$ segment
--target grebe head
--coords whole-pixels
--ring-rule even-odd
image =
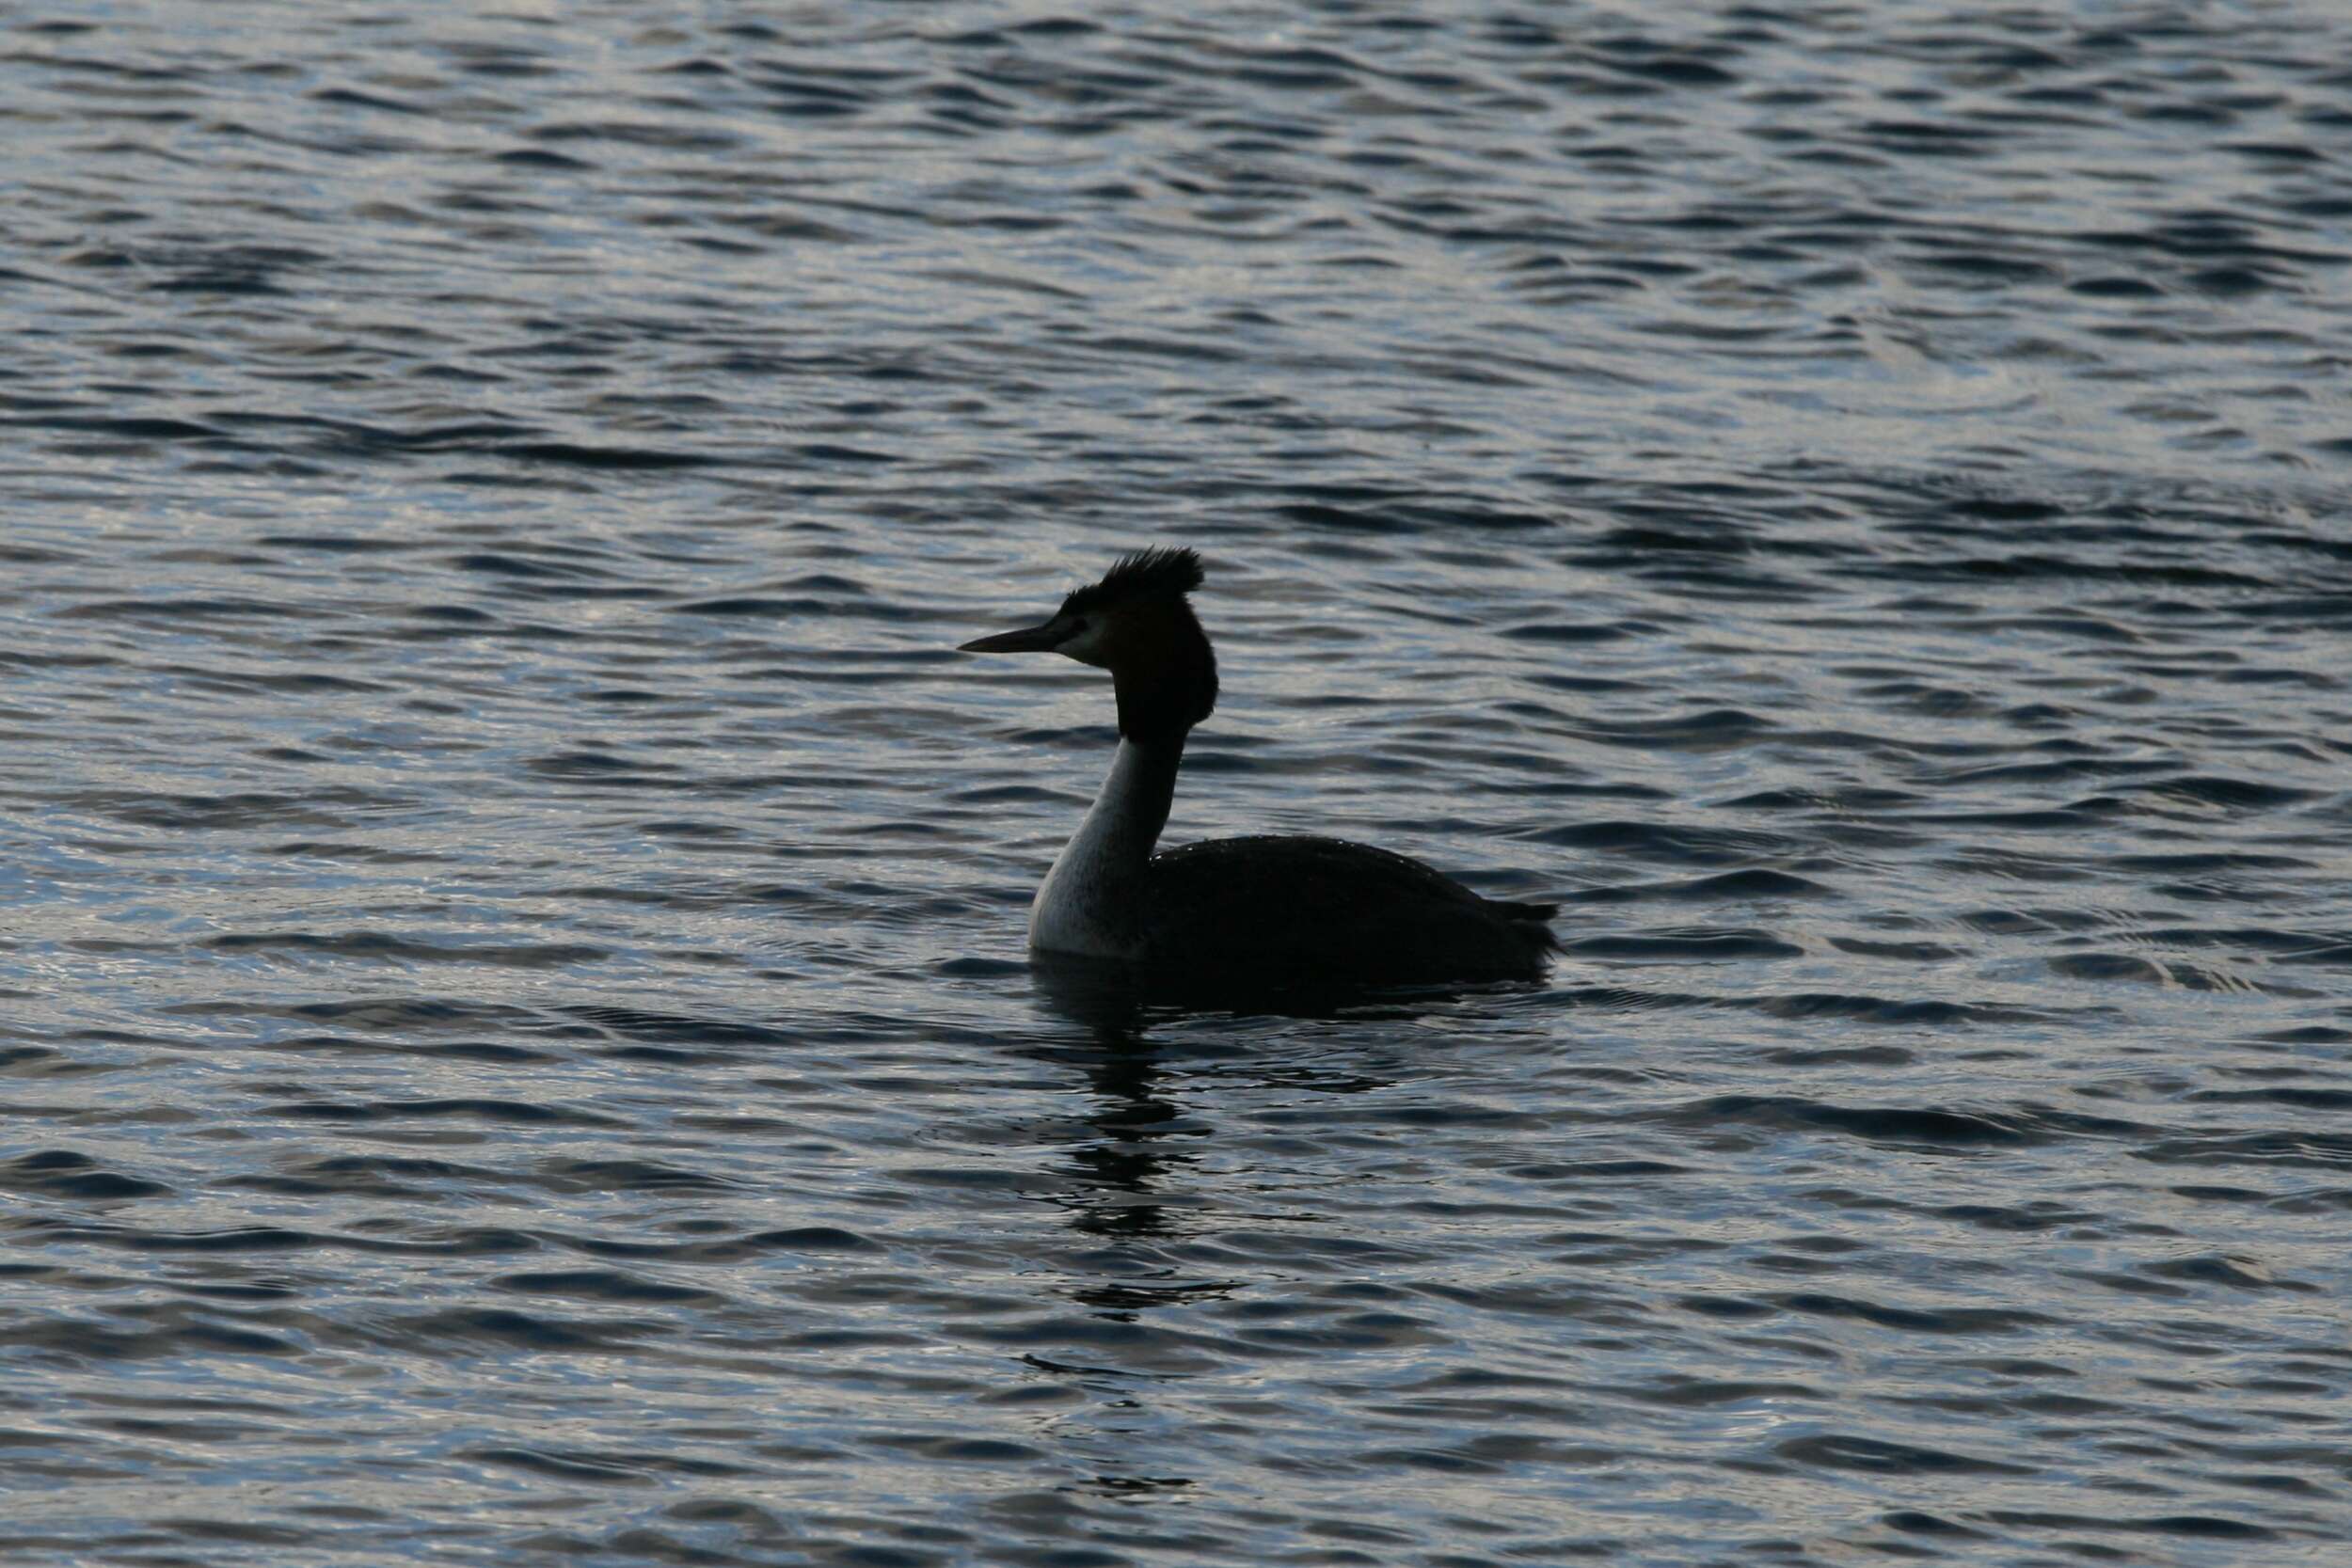
[[[1121,735],[1134,741],[1178,738],[1212,712],[1218,692],[1214,653],[1185,596],[1204,579],[1200,557],[1189,547],[1156,547],[1122,556],[1099,582],[1069,593],[1053,618],[1037,626],[977,639],[960,647],[966,652],[1055,652],[1113,673]]]

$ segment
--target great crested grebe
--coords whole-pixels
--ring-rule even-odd
[[[965,642],[960,652],[1054,652],[1112,672],[1120,738],[1109,774],[1077,832],[1055,862],[1032,903],[1028,941],[1035,951],[1133,961],[1153,971],[1207,981],[1340,980],[1405,983],[1539,977],[1559,946],[1548,926],[1556,905],[1488,899],[1416,860],[1368,846],[1318,836],[1255,836],[1198,843],[1152,854],[1168,815],[1186,734],[1212,712],[1218,689],[1214,653],[1186,596],[1204,578],[1198,555],[1190,548],[1152,548],[1122,556],[1098,583],[1072,592],[1045,623]]]

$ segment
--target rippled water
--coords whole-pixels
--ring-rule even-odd
[[[2351,1527],[2352,528],[2345,524],[2352,13],[2323,4],[2028,7],[662,7],[615,2],[482,13],[255,5],[15,12],[0,40],[0,1553],[12,1562],[1386,1563],[2337,1562]],[[1109,696],[1088,672],[951,654],[1152,541],[1200,546],[1228,696],[1190,755],[1170,836],[1311,828],[1418,852],[1495,894],[1565,900],[1553,981],[1277,1016],[1136,1009],[1026,967],[1023,908],[1108,758]]]

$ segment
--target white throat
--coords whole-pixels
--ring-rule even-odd
[[[1135,958],[1140,950],[1142,874],[1168,812],[1180,747],[1143,746],[1121,736],[1109,774],[1077,832],[1059,854],[1033,901],[1028,929],[1032,949],[1106,958]]]

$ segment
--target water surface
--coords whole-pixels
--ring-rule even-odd
[[[2345,531],[2352,24],[2319,4],[1947,7],[657,7],[616,1],[471,15],[262,5],[15,15],[0,39],[0,1555],[26,1563],[1366,1564],[2337,1561],[2351,1522],[2352,536]],[[1076,666],[955,656],[1152,541],[1200,547],[1227,695],[1191,751],[1170,835],[1329,831],[1418,853],[1496,895],[1565,901],[1552,981],[1291,1013],[1132,1008],[1026,965],[1025,903],[1108,760],[1109,694]]]

